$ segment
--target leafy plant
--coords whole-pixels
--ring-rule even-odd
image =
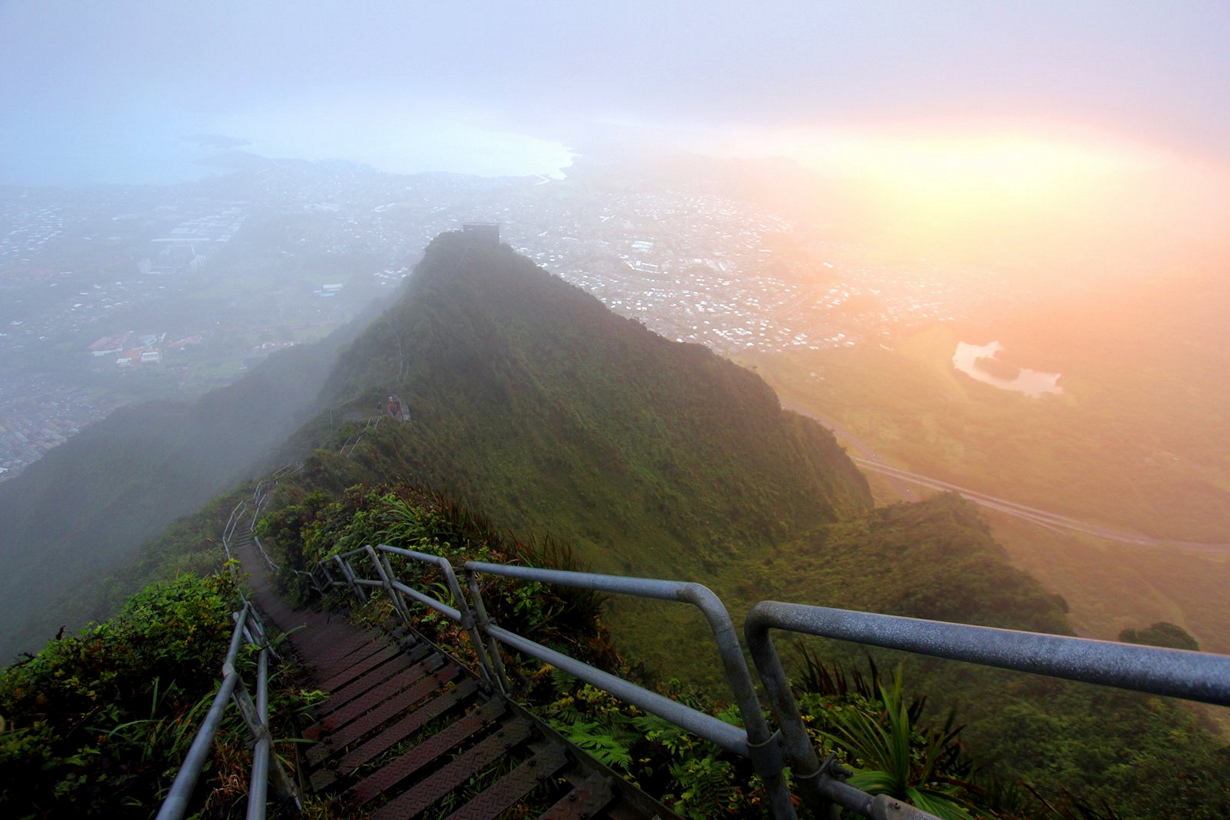
[[[823,733],[839,747],[851,754],[856,772],[848,781],[851,785],[873,794],[886,794],[909,802],[917,807],[950,820],[971,820],[970,803],[963,795],[962,785],[942,772],[946,769],[968,770],[958,738],[961,729],[954,726],[955,714],[950,712],[944,726],[920,728],[917,722],[923,706],[919,700],[907,705],[902,694],[902,676],[898,669],[891,687],[879,685],[880,707],[873,711],[852,708],[836,709],[829,713],[829,728]]]

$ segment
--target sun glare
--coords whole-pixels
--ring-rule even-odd
[[[924,128],[898,126],[872,129],[800,129],[740,135],[719,147],[720,154],[750,157],[784,156],[836,184],[848,200],[839,205],[848,221],[860,220],[865,233],[904,255],[944,254],[1000,263],[1030,260],[1092,260],[1120,266],[1150,259],[1150,264],[1176,249],[1211,239],[1214,213],[1225,213],[1225,195],[1208,191],[1212,179],[1225,179],[1225,171],[1163,150],[1126,141],[1112,135],[1062,127],[1009,128],[972,125]]]

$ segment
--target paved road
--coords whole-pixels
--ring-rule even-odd
[[[1055,531],[1079,532],[1112,541],[1150,547],[1178,548],[1192,551],[1224,553],[1230,552],[1230,544],[1159,539],[1128,531],[1108,527],[1024,505],[927,476],[894,467],[888,464],[871,448],[834,420],[796,403],[782,400],[782,407],[814,419],[838,436],[859,455],[851,455],[852,460],[863,469],[883,475],[903,498],[913,501],[920,500],[920,495],[913,487],[955,492],[981,506],[1009,514]]]
[[[879,473],[893,479],[936,490],[957,492],[967,499],[987,508],[996,510],[1057,530],[1080,532],[1108,540],[1150,547],[1179,548],[1196,551],[1225,553],[1230,551],[1230,544],[1158,539],[1132,532],[1111,528],[1017,503],[957,485],[853,455],[852,460],[863,469]]]

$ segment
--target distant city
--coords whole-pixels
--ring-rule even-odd
[[[499,222],[504,242],[551,272],[586,290],[614,310],[673,340],[705,344],[723,355],[889,344],[900,331],[917,325],[966,317],[986,300],[1004,296],[960,287],[924,262],[913,266],[867,264],[859,250],[802,234],[800,227],[751,203],[641,179],[617,186],[587,185],[576,179],[489,179],[451,175],[393,176],[346,163],[269,163],[255,170],[175,187],[0,188],[0,481],[14,476],[42,455],[125,402],[155,398],[188,398],[230,381],[277,349],[320,339],[402,281],[431,237],[471,220]]]

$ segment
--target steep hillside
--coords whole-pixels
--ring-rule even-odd
[[[735,611],[773,594],[814,603],[1062,632],[1069,631],[1061,601],[1011,565],[976,513],[957,499],[871,512],[867,483],[826,429],[782,408],[763,380],[698,346],[670,342],[607,310],[596,300],[504,248],[474,243],[461,234],[445,234],[433,242],[401,297],[343,353],[323,392],[349,425],[336,430],[325,415],[301,429],[284,453],[297,460],[317,448],[293,482],[301,493],[320,490],[336,497],[350,484],[406,481],[448,492],[510,531],[560,538],[597,571],[699,580],[715,588]],[[669,660],[679,641],[705,640],[706,624],[677,607],[650,608],[618,602],[611,616],[619,643],[651,663]],[[379,415],[390,392],[399,396],[407,410],[404,422],[386,417],[343,457],[336,450],[356,434],[362,418]],[[711,680],[717,668],[706,659],[677,673]]]
[[[607,310],[600,302],[503,247],[484,246],[456,233],[439,236],[429,247],[404,296],[343,354],[324,391],[338,403],[365,412],[393,392],[406,404],[409,419],[387,434],[372,466],[373,478],[387,470],[449,489],[515,529],[547,530],[572,542],[596,568],[651,574],[693,574],[736,557],[771,547],[788,534],[830,523],[870,507],[867,483],[829,433],[815,423],[781,409],[774,393],[756,376],[698,346],[673,343]]]
[[[138,509],[147,520],[196,488],[238,472],[300,412],[315,412],[265,463],[301,462],[302,469],[284,476],[261,530],[288,566],[340,549],[337,538],[439,548],[438,533],[398,513],[397,499],[447,498],[526,540],[547,535],[565,542],[594,570],[698,580],[715,588],[739,620],[748,603],[770,598],[1028,629],[1070,632],[1062,600],[1012,565],[974,506],[952,495],[872,510],[867,483],[826,429],[782,408],[761,378],[698,347],[668,342],[506,249],[447,233],[434,241],[398,300],[349,342],[329,372],[330,347],[300,352],[194,407],[160,406],[135,410],[78,444],[79,460],[33,474],[43,485],[0,500],[48,518],[90,486],[83,514],[40,528],[68,546],[43,545],[48,565],[68,565],[85,520],[108,530],[115,555],[124,551],[113,522]],[[1005,779],[1074,789],[1098,783],[1123,817],[1150,817],[1165,805],[1186,816],[1223,816],[1226,751],[1185,710],[1157,699],[916,659],[907,673],[941,705],[961,704],[971,747],[992,759]],[[616,605],[608,613],[612,640],[630,663],[705,686],[719,700],[727,695],[703,618],[683,605]],[[232,500],[219,499],[144,551],[145,564],[174,567],[174,551],[202,560],[210,553],[199,534],[219,529]],[[407,409],[403,420],[383,412],[390,393]],[[859,649],[815,644],[834,656],[859,658]],[[1180,795],[1155,787],[1182,777]],[[524,561],[553,550],[516,549]],[[884,669],[898,659],[877,652]]]
[[[40,611],[44,603],[134,557],[139,546],[177,518],[191,512],[244,476],[260,470],[259,462],[312,412],[314,399],[341,343],[353,338],[352,330],[343,332],[332,342],[284,351],[273,356],[235,384],[208,393],[194,403],[156,402],[122,408],[50,453],[15,479],[0,485],[0,662],[7,662],[14,653],[40,642],[65,623],[54,612]]]

